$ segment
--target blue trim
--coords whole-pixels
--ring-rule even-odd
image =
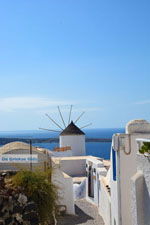
[[[116,153],[112,147],[112,154],[113,168],[113,180],[116,181]]]

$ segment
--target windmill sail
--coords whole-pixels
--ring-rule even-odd
[[[62,115],[59,105],[58,107],[58,111],[60,116],[65,128],[66,128],[66,126]]]

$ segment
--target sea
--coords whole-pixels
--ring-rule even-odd
[[[32,130],[27,130],[25,131],[16,131],[0,132],[0,138],[21,138],[30,139],[34,138],[38,139],[43,138],[56,138],[60,135],[58,133],[48,132],[50,131]],[[103,158],[107,160],[110,159],[111,142],[86,142],[86,155],[90,155]],[[99,128],[95,129],[85,129],[84,132],[87,138],[112,138],[112,135],[116,133],[124,133],[124,129],[122,128]],[[34,146],[46,148],[53,151],[54,147],[58,147],[58,143],[49,143],[43,142],[41,143],[34,143]]]

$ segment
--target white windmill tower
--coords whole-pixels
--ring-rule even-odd
[[[75,156],[81,156],[86,155],[85,148],[85,133],[79,128],[75,125],[73,121],[71,121],[71,123],[60,133],[59,140],[60,148],[68,146],[70,146],[72,151],[72,155]]]
[[[82,113],[75,121],[76,122],[71,121],[71,117],[72,107],[71,105],[70,110],[68,123],[67,127],[66,125],[59,107],[58,105],[58,111],[64,126],[64,128],[63,128],[47,114],[46,115],[55,125],[61,129],[61,131],[52,130],[43,128],[39,128],[42,129],[50,131],[60,132],[59,137],[59,147],[60,151],[62,148],[64,152],[65,148],[67,150],[71,150],[72,154],[72,156],[82,156],[86,155],[85,142],[85,134],[81,129],[91,125],[91,123],[81,128],[79,128],[76,124],[83,115],[85,112]]]

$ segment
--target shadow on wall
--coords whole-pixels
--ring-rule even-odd
[[[144,179],[144,185],[143,183],[144,187],[144,200],[143,198],[144,202],[144,224],[146,225],[150,225],[150,193],[148,192],[148,188]]]

